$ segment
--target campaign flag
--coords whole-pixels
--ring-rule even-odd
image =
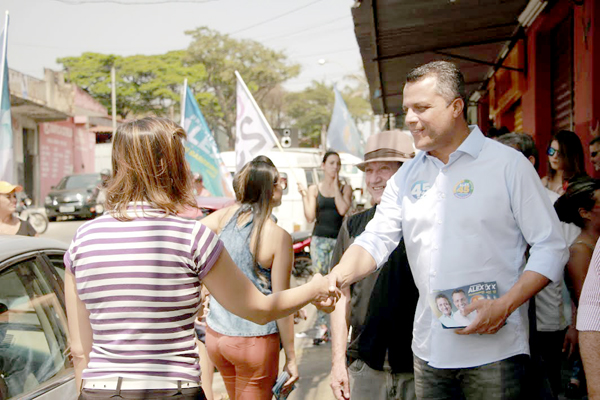
[[[182,125],[187,133],[187,140],[185,145],[186,153],[186,159],[189,163],[192,171],[201,173],[203,177],[203,183],[207,190],[216,196],[234,197],[231,175],[227,170],[220,156],[217,145],[195,98],[189,87],[185,84],[184,100],[182,108]]]
[[[334,107],[331,120],[327,132],[327,144],[328,148],[341,152],[349,153],[362,159],[364,155],[364,151],[359,132],[341,95],[339,91],[334,86],[335,100]]]
[[[236,70],[237,84],[236,92],[237,96],[236,140],[235,146],[236,160],[236,171],[238,171],[248,162],[258,155],[272,149],[278,143],[275,135],[273,131],[238,72]]]
[[[8,74],[7,51],[8,21],[9,19],[7,11],[4,29],[0,35],[0,180],[14,182],[13,163],[13,141],[12,124],[10,108],[10,103],[9,80]]]

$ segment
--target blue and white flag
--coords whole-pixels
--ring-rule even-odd
[[[237,98],[236,109],[237,113],[236,122],[236,140],[235,144],[236,162],[236,171],[238,171],[248,162],[257,156],[270,150],[279,143],[273,131],[239,73],[236,70],[237,85],[236,90]]]
[[[204,186],[212,195],[217,196],[234,197],[231,175],[227,170],[221,158],[216,143],[196,100],[186,83],[185,88],[184,104],[182,106],[182,125],[187,132],[186,151],[186,158],[190,165],[192,172],[198,172],[202,174]]]
[[[341,152],[345,152],[356,156],[362,159],[365,156],[360,134],[339,91],[334,86],[335,100],[334,107],[327,133],[327,148]]]
[[[12,124],[10,108],[10,97],[8,71],[7,54],[8,19],[9,19],[7,11],[5,25],[4,29],[0,35],[0,180],[13,183],[15,179],[13,169],[14,160],[13,153],[13,139]]]

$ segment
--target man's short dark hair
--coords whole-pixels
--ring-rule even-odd
[[[512,147],[519,151],[527,158],[533,156],[535,160],[534,166],[537,171],[538,165],[538,152],[533,138],[530,134],[514,132],[502,135],[495,140],[510,147]]]
[[[445,294],[441,293],[439,294],[435,297],[435,301],[437,304],[437,300],[441,299],[445,299],[449,303],[451,303],[447,296]]]
[[[464,116],[466,117],[467,102],[465,84],[463,75],[455,64],[445,61],[434,61],[415,68],[406,76],[406,83],[412,83],[417,82],[429,76],[436,76],[436,91],[450,103],[457,98],[461,98],[464,103]]]
[[[600,136],[598,136],[594,138],[590,141],[589,146],[593,145],[600,142]]]
[[[462,289],[457,289],[453,291],[451,295],[453,298],[454,294],[458,294],[461,293],[465,295],[466,297],[466,294],[464,290]]]

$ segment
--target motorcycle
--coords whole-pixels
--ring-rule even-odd
[[[293,243],[294,259],[294,264],[292,274],[297,278],[307,278],[311,276],[313,272],[311,267],[312,263],[310,255],[311,231],[298,231],[291,234]]]
[[[32,203],[31,199],[25,194],[18,202],[17,207],[17,214],[20,219],[28,221],[31,224],[38,234],[43,234],[48,229],[49,221],[45,214],[30,208],[29,207]]]

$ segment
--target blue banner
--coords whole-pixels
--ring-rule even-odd
[[[216,143],[196,100],[192,92],[186,84],[185,101],[183,115],[183,126],[187,133],[188,137],[186,144],[186,158],[190,165],[192,172],[202,173],[204,186],[214,196],[219,196],[234,197],[233,193],[230,174],[226,169],[220,157]]]
[[[0,180],[15,183],[13,169],[14,159],[13,152],[13,139],[12,124],[10,108],[10,99],[7,56],[8,15],[7,15],[4,29],[0,35],[0,114]]]
[[[361,141],[361,136],[339,91],[334,86],[335,100],[334,107],[327,133],[327,144],[328,148],[336,151],[349,153],[362,159],[364,155],[363,145]]]

